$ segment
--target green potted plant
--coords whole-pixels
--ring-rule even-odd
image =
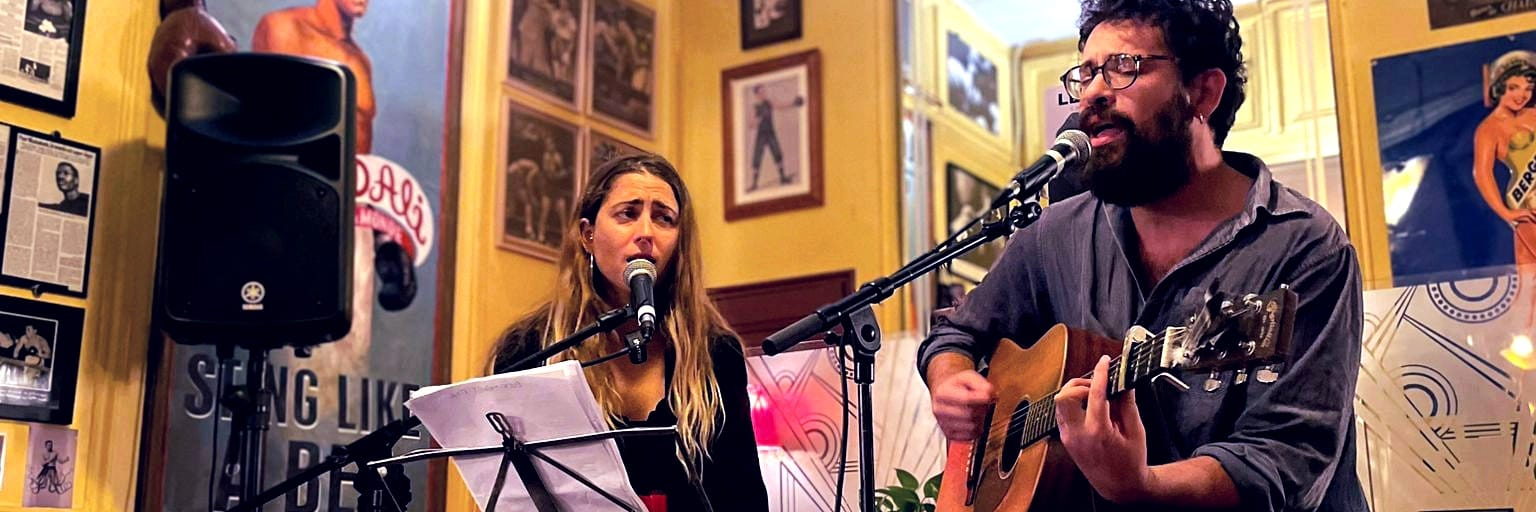
[[[925,482],[919,483],[918,479],[908,471],[896,469],[898,484],[875,490],[877,496],[878,508],[883,512],[934,512],[941,481],[942,472],[931,477]]]

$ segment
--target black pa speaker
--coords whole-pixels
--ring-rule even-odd
[[[164,331],[179,343],[232,344],[255,349],[313,345],[339,339],[351,330],[355,169],[355,80],[348,68],[335,62],[273,54],[240,53],[187,58],[172,68],[167,101],[166,179],[161,222],[157,303]]]

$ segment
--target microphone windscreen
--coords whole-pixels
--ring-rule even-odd
[[[626,282],[632,280],[636,275],[643,274],[648,275],[654,280],[656,276],[656,268],[653,262],[645,259],[636,259],[627,262],[624,272],[624,278]]]

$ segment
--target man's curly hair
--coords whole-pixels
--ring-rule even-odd
[[[1160,28],[1166,45],[1171,52],[1186,82],[1206,70],[1218,69],[1226,75],[1227,81],[1220,103],[1209,119],[1218,146],[1222,145],[1235,120],[1236,112],[1245,100],[1245,86],[1247,79],[1238,24],[1230,0],[1082,0],[1083,13],[1079,23],[1080,37],[1078,48],[1080,52],[1095,28],[1105,22],[1133,21]]]

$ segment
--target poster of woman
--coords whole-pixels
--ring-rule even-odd
[[[1394,287],[1516,274],[1519,285],[1515,300],[1525,304],[1536,300],[1536,198],[1531,197],[1536,187],[1536,86],[1536,31],[1487,39],[1376,60],[1373,65],[1379,144],[1383,175],[1384,211],[1389,237]],[[1529,328],[1536,325],[1536,318],[1523,318],[1516,322]]]

